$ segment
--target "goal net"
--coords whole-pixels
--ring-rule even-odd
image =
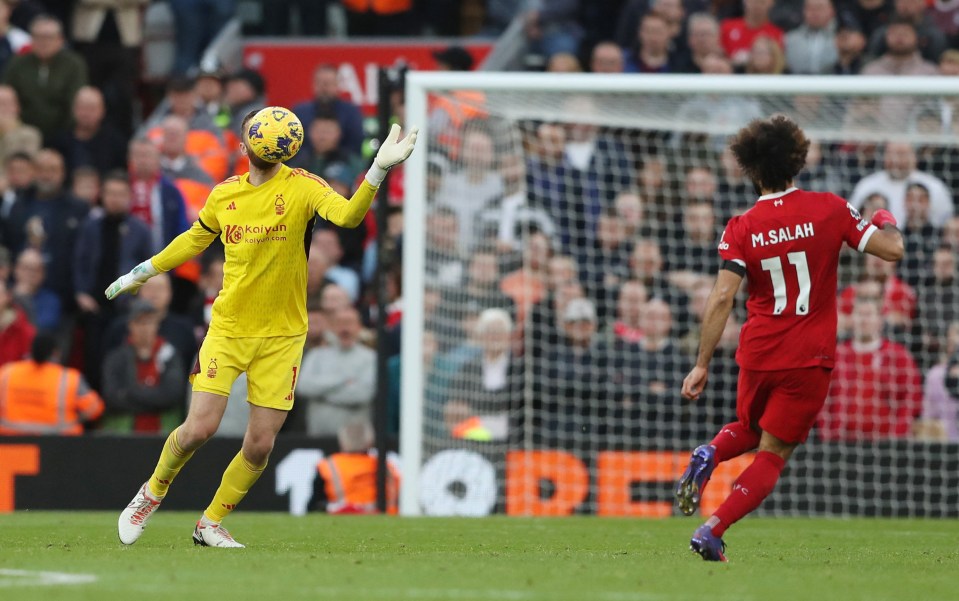
[[[725,222],[754,203],[757,196],[726,149],[729,136],[752,119],[782,113],[797,120],[813,143],[796,186],[841,195],[866,217],[883,206],[897,217],[906,237],[906,259],[894,266],[847,249],[839,260],[839,347],[829,398],[815,430],[789,463],[775,492],[760,509],[769,515],[959,515],[959,464],[955,383],[949,376],[959,338],[959,290],[955,278],[959,228],[952,201],[959,192],[959,104],[947,79],[703,77],[412,73],[407,80],[407,122],[428,124],[407,170],[404,242],[401,453],[404,469],[402,512],[408,515],[673,515],[673,487],[693,447],[709,441],[723,425],[735,420],[737,336],[746,316],[741,294],[712,361],[707,391],[697,403],[681,398],[681,383],[696,357],[702,311],[720,264],[717,249]],[[706,492],[701,509],[707,514],[718,506],[752,455],[721,464]]]

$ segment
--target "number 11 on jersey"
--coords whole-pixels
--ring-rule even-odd
[[[806,254],[804,251],[787,253],[787,261],[794,266],[797,276],[799,293],[796,302],[796,315],[807,315],[809,311],[809,303],[811,283],[809,273]],[[777,256],[761,260],[762,270],[769,272],[772,281],[774,296],[774,315],[781,315],[787,306],[786,285],[781,258]]]

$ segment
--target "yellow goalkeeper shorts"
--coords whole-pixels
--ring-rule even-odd
[[[232,385],[240,373],[246,372],[248,379],[248,402],[258,406],[288,411],[293,407],[295,387],[305,343],[306,334],[300,336],[232,338],[217,336],[207,336],[202,343],[196,363],[190,377],[194,391],[207,392],[224,396],[229,396]]]

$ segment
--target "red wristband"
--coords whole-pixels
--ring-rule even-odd
[[[884,225],[889,224],[896,226],[897,222],[894,216],[886,209],[879,209],[874,214],[872,218],[872,224],[881,230]]]

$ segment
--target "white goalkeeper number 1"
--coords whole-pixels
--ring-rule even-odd
[[[808,315],[811,283],[807,263],[806,253],[802,251],[787,253],[787,260],[794,266],[797,274],[799,293],[796,302],[796,315]],[[769,271],[772,282],[775,302],[774,314],[779,316],[785,309],[787,304],[786,287],[782,264],[780,257],[772,257],[761,260],[761,265],[764,271]]]

